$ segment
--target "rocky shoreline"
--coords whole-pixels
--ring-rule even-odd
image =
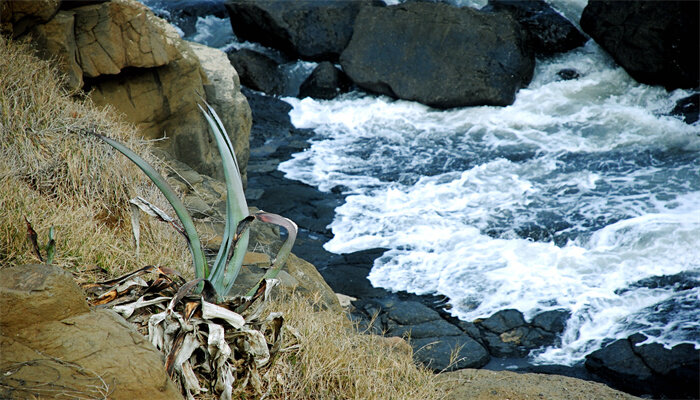
[[[585,362],[574,366],[552,365],[534,365],[527,360],[530,351],[556,343],[570,315],[564,310],[547,311],[526,322],[518,310],[502,310],[486,319],[467,322],[452,317],[445,308],[446,299],[437,296],[419,295],[403,292],[394,293],[372,286],[367,277],[375,259],[381,256],[386,249],[375,249],[340,255],[327,252],[322,246],[332,235],[327,227],[333,219],[333,210],[343,202],[344,197],[339,190],[325,193],[300,182],[286,179],[276,166],[308,146],[307,140],[314,136],[311,131],[293,128],[288,116],[291,106],[275,97],[243,88],[252,110],[254,123],[251,132],[251,155],[248,169],[249,189],[247,193],[250,202],[265,210],[282,214],[296,221],[300,230],[294,253],[314,264],[333,291],[355,298],[349,314],[362,330],[388,336],[410,337],[415,359],[436,371],[476,368],[555,374],[604,383],[615,388],[639,395],[651,395],[669,398],[692,398],[697,382],[697,359],[691,345],[679,345],[670,350],[654,344],[635,347],[626,343],[638,343],[644,340],[640,333],[628,339],[616,341],[590,355]],[[461,346],[456,361],[450,359],[452,351]]]

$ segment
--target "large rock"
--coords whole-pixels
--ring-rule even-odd
[[[581,28],[598,43],[635,79],[640,82],[655,85],[664,85],[667,89],[684,88],[694,88],[700,86],[700,59],[697,54],[700,44],[699,26],[700,2],[694,1],[632,1],[597,0],[589,1],[581,17]]]
[[[527,33],[527,41],[529,46],[536,54],[546,56],[571,50],[584,44],[588,39],[568,20],[556,11],[548,4],[542,0],[489,0],[488,5],[481,10],[506,11],[514,17]]]
[[[15,336],[17,332],[27,327],[49,321],[56,321],[85,313],[89,311],[83,292],[76,286],[70,274],[58,268],[41,265],[27,265],[22,267],[0,269],[0,325],[0,332],[6,336]]]
[[[123,68],[132,67],[151,68],[165,65],[174,60],[179,55],[175,46],[176,36],[164,34],[165,23],[154,15],[147,7],[139,3],[127,0],[113,0],[102,4],[84,6],[75,9],[75,37],[82,69],[85,76],[94,77],[105,74],[118,74]]]
[[[416,360],[421,362],[429,368],[438,372],[447,370],[451,371],[466,368],[480,368],[487,364],[491,358],[488,352],[477,342],[469,336],[465,334],[464,335],[439,337],[423,338],[411,340],[410,343],[414,350],[414,356]]]
[[[230,62],[240,74],[241,83],[247,87],[254,90],[261,91],[267,94],[276,95],[282,94],[284,90],[284,79],[279,68],[279,63],[266,55],[256,51],[248,49],[242,49],[238,51],[232,51],[228,53],[228,58]]]
[[[662,345],[653,343],[638,345],[647,338],[640,334],[635,334],[626,339],[617,340],[590,354],[586,358],[585,366],[592,372],[606,380],[612,386],[636,394],[667,398],[682,398],[693,399],[700,398],[700,350],[695,349],[691,343],[679,344],[670,349],[666,349]]]
[[[403,99],[416,101],[439,108],[481,105],[509,105],[514,101],[516,90],[530,82],[534,67],[534,57],[526,52],[524,36],[519,25],[508,14],[483,12],[466,7],[458,8],[444,4],[413,2],[384,8],[378,7],[362,9],[357,17],[353,37],[340,59],[344,72],[359,86],[369,91]]]
[[[0,380],[0,397],[9,399],[42,398],[64,398],[68,396],[84,398],[137,399],[175,399],[182,398],[177,388],[165,372],[162,354],[122,318],[112,311],[104,310],[90,311],[80,288],[72,281],[72,277],[58,267],[45,265],[25,265],[0,269],[0,306],[2,304],[0,346],[0,368],[4,373]]]
[[[316,60],[336,60],[352,36],[354,20],[360,8],[373,2],[366,0],[302,0],[294,1],[258,0],[236,0],[227,2],[226,6],[229,12],[234,32],[239,39],[257,42],[283,51],[294,57]]]

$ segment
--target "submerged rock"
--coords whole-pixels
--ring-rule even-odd
[[[508,14],[483,12],[469,8],[459,8],[444,4],[411,2],[395,6],[363,8],[357,16],[353,37],[339,60],[343,69],[356,85],[368,91],[397,98],[416,101],[438,108],[481,105],[509,105],[514,101],[516,90],[528,84],[533,74],[534,60],[525,47],[525,38],[518,24]]]
[[[322,62],[313,70],[311,74],[301,85],[298,97],[301,98],[309,97],[321,99],[332,99],[342,93],[347,92],[350,88],[351,82],[345,73],[341,71],[329,62]]]
[[[698,54],[700,43],[699,27],[700,1],[633,1],[597,0],[588,2],[581,17],[581,28],[598,43],[637,81],[652,85],[664,85],[667,89],[684,88],[697,88],[700,84],[700,61]]]
[[[682,116],[684,121],[689,124],[692,124],[698,121],[699,117],[700,109],[700,93],[695,93],[691,95],[678,101],[677,101],[676,105],[672,111],[671,110],[671,115],[675,115]]]

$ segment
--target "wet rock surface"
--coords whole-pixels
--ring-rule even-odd
[[[226,2],[226,7],[229,12],[234,32],[238,38],[263,44],[303,59],[336,61],[352,36],[355,17],[362,6],[371,5],[372,1],[340,0],[303,0],[299,1],[249,0],[235,0]]]
[[[281,214],[294,220],[300,229],[294,253],[315,265],[324,279],[335,292],[354,297],[349,315],[361,330],[391,336],[409,337],[416,359],[437,371],[465,368],[483,368],[497,370],[514,369],[519,372],[554,374],[601,382],[622,390],[628,390],[619,383],[620,375],[596,373],[589,366],[533,365],[526,360],[532,350],[557,343],[571,313],[565,310],[550,310],[534,316],[528,321],[519,310],[502,310],[487,318],[471,322],[458,320],[450,315],[444,298],[436,296],[420,296],[404,292],[393,293],[380,288],[373,287],[367,278],[375,259],[381,256],[387,249],[371,249],[348,254],[333,254],[326,251],[322,245],[332,237],[328,225],[332,222],[334,209],[345,201],[341,189],[323,192],[297,181],[288,180],[277,168],[279,162],[289,159],[291,155],[306,148],[314,132],[293,128],[288,115],[291,106],[275,98],[243,88],[243,92],[248,98],[253,112],[248,197],[250,202],[263,209]],[[677,369],[679,361],[655,348],[647,351],[657,357],[658,371],[673,370],[682,376],[689,369]],[[639,285],[675,285],[680,287],[692,277],[681,276],[664,278],[657,282],[640,281]],[[602,358],[599,363],[605,368],[614,369],[615,362]],[[456,359],[449,358],[452,351],[461,346]],[[647,366],[648,373],[641,378],[659,375]],[[643,389],[645,394],[652,394],[649,390]],[[618,398],[616,392],[609,398]]]
[[[700,398],[700,350],[696,350],[692,344],[680,344],[668,349],[658,343],[640,344],[648,338],[641,334],[636,334],[624,339],[617,340],[587,356],[585,366],[593,373],[614,382],[613,387],[638,395],[649,394],[660,397],[673,398],[695,399]]]
[[[667,89],[684,88],[696,88],[700,83],[700,61],[697,57],[700,39],[698,33],[698,16],[700,12],[700,3],[692,1],[603,1],[589,1],[581,17],[581,28],[598,43],[637,81],[653,85],[664,85]]]
[[[482,12],[468,7],[460,8],[440,3],[410,2],[388,7],[369,7],[361,9],[356,19],[353,36],[340,58],[343,69],[356,85],[368,91],[397,98],[416,101],[437,108],[480,105],[510,105],[514,101],[516,91],[530,82],[534,67],[534,58],[525,47],[525,37],[519,25],[508,14]]]
[[[500,11],[507,12],[517,20],[527,34],[527,44],[534,53],[541,56],[547,56],[571,50],[584,44],[587,40],[585,36],[569,21],[543,0],[489,0],[488,5],[481,10],[488,11]]]

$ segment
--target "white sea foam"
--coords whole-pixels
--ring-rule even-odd
[[[641,331],[667,346],[684,340],[700,344],[700,311],[674,312],[679,303],[695,310],[700,304],[700,287],[679,293],[668,287],[647,288],[633,284],[643,278],[700,270],[700,125],[692,126],[666,114],[686,91],[666,92],[663,88],[637,84],[591,41],[585,47],[537,64],[532,84],[518,93],[515,103],[508,107],[476,107],[439,111],[416,103],[351,93],[332,101],[285,98],[293,107],[290,116],[295,127],[314,129],[317,134],[310,148],[279,167],[287,176],[327,190],[340,185],[348,195],[331,225],[334,238],[325,245],[330,252],[343,253],[378,247],[390,249],[376,262],[369,276],[372,284],[394,290],[443,294],[450,299],[452,314],[466,320],[483,317],[504,308],[517,308],[529,318],[542,311],[564,307],[573,313],[559,347],[543,350],[537,356],[537,362],[575,363],[606,340]],[[582,76],[575,80],[561,80],[556,73],[563,68],[575,68]]]

